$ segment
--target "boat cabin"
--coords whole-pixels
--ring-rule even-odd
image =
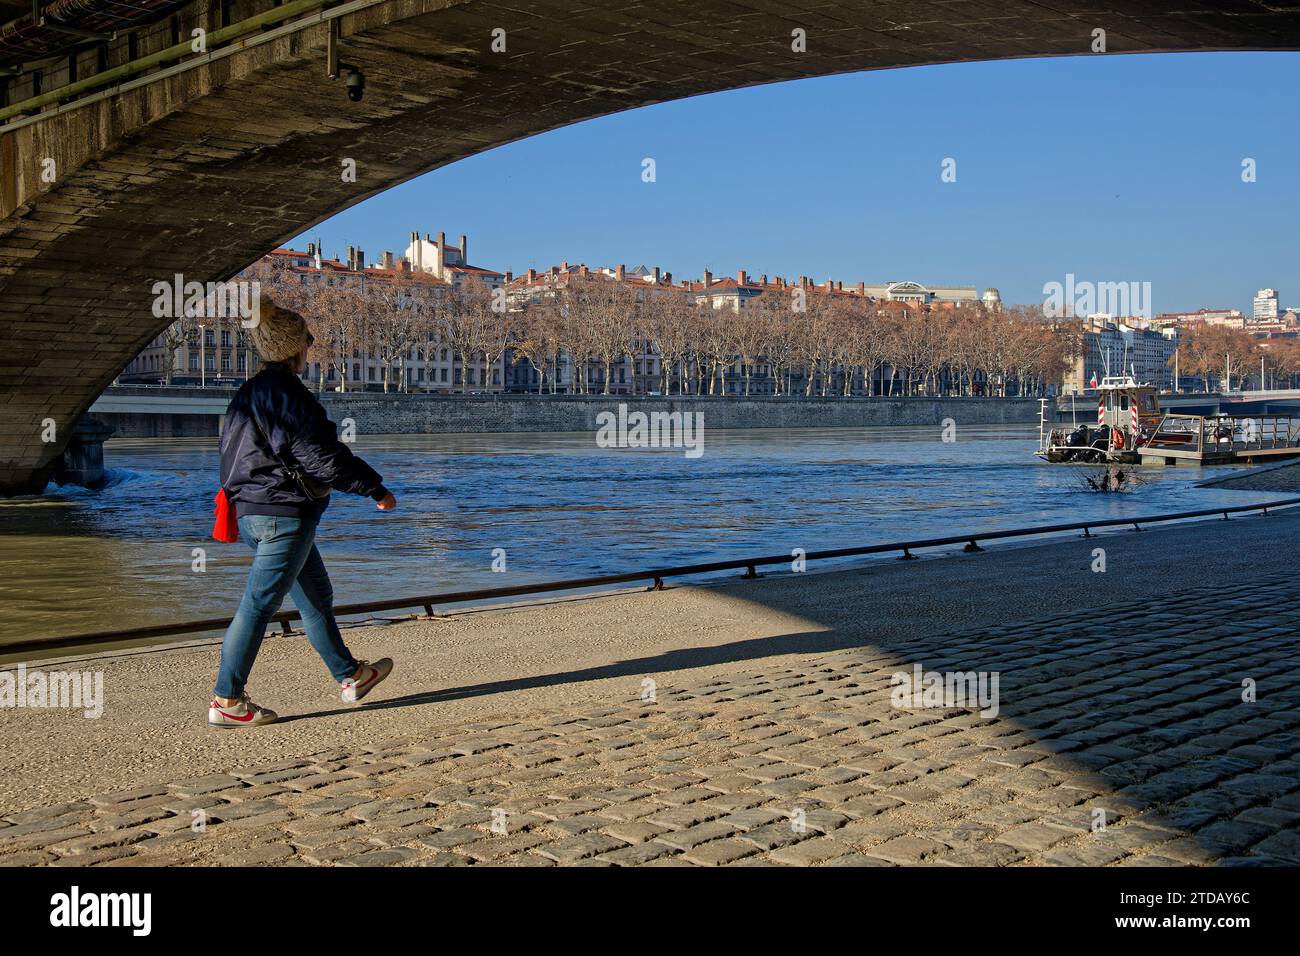
[[[1158,392],[1154,385],[1138,383],[1131,375],[1119,376],[1107,376],[1098,387],[1098,427],[1108,426],[1112,434],[1111,446],[1117,449],[1134,448],[1141,436],[1151,436],[1161,420]]]

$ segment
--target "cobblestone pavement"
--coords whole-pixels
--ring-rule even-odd
[[[337,750],[9,815],[0,820],[0,865],[162,865],[215,863],[264,865],[901,865],[1109,865],[1300,864],[1300,613],[1289,582],[1277,580],[1217,593],[1197,591],[1109,609],[1106,621],[1092,608],[980,633],[940,634],[881,651],[869,647],[811,656],[800,665],[672,686],[629,686],[627,699],[560,712],[509,715],[376,743],[362,752]],[[897,708],[891,704],[891,676],[917,663],[927,671],[998,672],[1001,710],[983,718],[978,706]]]

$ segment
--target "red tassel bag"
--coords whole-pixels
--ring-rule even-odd
[[[217,493],[214,500],[215,507],[214,512],[216,519],[212,533],[212,537],[219,542],[228,543],[236,543],[240,537],[235,509],[227,497],[223,487]]]

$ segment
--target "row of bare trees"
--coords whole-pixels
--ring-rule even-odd
[[[1200,377],[1208,387],[1211,380],[1217,380],[1221,388],[1230,389],[1234,380],[1243,387],[1248,378],[1258,376],[1261,388],[1266,387],[1270,379],[1288,386],[1300,372],[1300,342],[1294,339],[1259,340],[1247,330],[1221,325],[1205,324],[1194,326],[1181,337],[1178,354],[1179,378],[1189,376]]]
[[[861,297],[806,290],[773,290],[749,300],[742,308],[700,306],[680,292],[591,281],[568,284],[551,297],[530,303],[523,311],[517,351],[542,372],[564,354],[596,366],[596,382],[609,390],[613,363],[627,358],[642,388],[668,394],[751,395],[758,389],[778,395],[937,394],[1006,394],[1009,382],[1025,393],[1058,381],[1079,345],[1072,326],[1053,326],[1035,309],[988,310],[977,304],[940,310],[875,303]]]
[[[1079,348],[1077,323],[1050,323],[1036,307],[991,311],[978,304],[932,309],[801,287],[772,290],[751,299],[740,308],[700,305],[684,290],[572,275],[534,298],[507,304],[505,293],[472,281],[453,287],[427,281],[419,274],[397,273],[393,279],[361,283],[316,274],[303,283],[295,273],[259,265],[251,274],[273,298],[305,315],[317,337],[310,360],[319,365],[322,389],[330,369],[339,388],[347,388],[356,357],[367,354],[380,365],[383,390],[411,388],[411,369],[450,350],[461,390],[492,385],[495,373],[505,387],[510,369],[523,367],[537,392],[565,393],[657,392],[664,394],[827,396],[871,395],[995,395],[1039,393],[1058,381]],[[614,382],[621,367],[626,380]]]

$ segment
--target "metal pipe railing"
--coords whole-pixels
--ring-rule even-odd
[[[289,0],[283,4],[229,26],[210,31],[206,36],[207,52],[195,54],[188,40],[147,56],[0,109],[0,134],[46,120],[61,113],[213,63],[232,55],[379,4],[386,0],[345,0],[339,5],[325,9],[325,4],[335,0]],[[41,112],[30,112],[55,103],[59,105]],[[283,22],[304,11],[305,16]],[[100,87],[99,92],[87,92]]]
[[[193,54],[192,39],[188,38],[156,52],[116,66],[0,109],[0,121],[52,104],[98,87],[103,87],[172,61],[181,60]],[[266,26],[275,25],[300,14],[309,13],[324,5],[327,0],[291,0],[286,4],[265,10],[229,26],[211,30],[206,37],[206,42],[214,47]]]
[[[434,617],[433,606],[610,586],[650,580],[652,590],[662,590],[664,579],[744,569],[746,578],[757,578],[757,567],[791,563],[792,555],[782,554],[643,570],[504,587],[437,593],[348,604],[334,607],[335,615],[342,616],[421,607],[429,618]],[[1141,525],[1220,515],[1226,520],[1230,514],[1280,509],[1300,505],[1300,496],[1252,505],[1239,505],[1165,514],[1006,529],[805,553],[804,561],[823,560],[899,552],[902,560],[914,559],[913,550],[963,544],[967,553],[984,551],[977,542],[1081,530],[1090,538],[1094,529],[1132,525],[1138,531]],[[226,617],[36,639],[0,645],[0,654],[9,654],[225,630],[232,620]],[[289,634],[289,622],[300,618],[299,611],[281,611],[272,618]]]

